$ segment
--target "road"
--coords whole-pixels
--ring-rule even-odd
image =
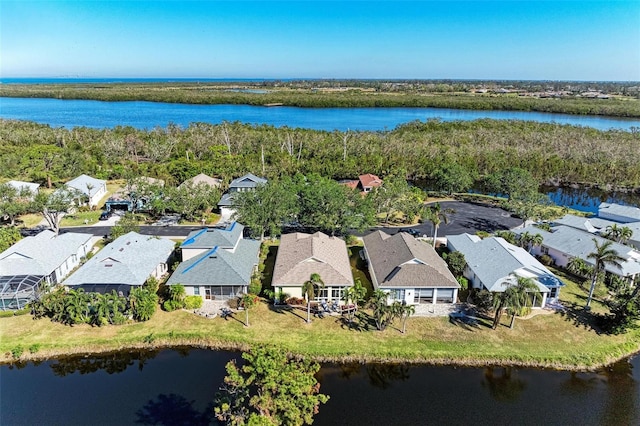
[[[440,202],[442,209],[452,209],[456,212],[449,215],[449,223],[439,225],[438,236],[455,235],[466,233],[473,234],[478,231],[493,232],[497,230],[511,229],[522,224],[520,219],[512,217],[510,213],[500,208],[479,204],[454,201]],[[167,237],[185,237],[194,230],[202,229],[202,226],[180,226],[140,226],[140,234]],[[379,227],[371,229],[381,229],[390,234],[394,234],[404,229],[415,229],[422,235],[433,236],[433,228],[432,224],[427,222],[422,224],[406,227]],[[90,226],[86,227],[61,228],[61,233],[72,232],[88,233],[98,236],[108,235],[110,231],[110,226]]]

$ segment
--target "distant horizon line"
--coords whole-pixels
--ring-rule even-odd
[[[640,83],[640,80],[564,80],[542,79],[511,79],[499,78],[495,79],[473,78],[361,78],[339,77],[283,77],[279,78],[269,77],[115,77],[109,76],[105,77],[55,76],[53,77],[0,77],[0,83],[11,83],[35,81],[49,81],[53,82],[72,81],[83,81],[87,82],[96,81],[103,82],[134,81],[161,82],[184,81],[197,82],[201,81],[234,82],[263,82],[285,81],[289,82],[296,81],[387,81],[391,82],[414,81],[445,81],[468,82],[548,82],[579,83]]]

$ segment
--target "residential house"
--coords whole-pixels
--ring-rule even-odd
[[[176,243],[169,239],[143,235],[133,232],[129,232],[107,245],[64,281],[64,285],[75,288],[82,288],[88,292],[109,293],[113,290],[127,297],[132,289],[141,286],[151,277],[159,279],[168,271],[168,265]]]
[[[90,208],[96,207],[102,198],[107,194],[106,181],[94,178],[84,174],[83,174],[66,183],[65,185],[70,188],[78,191],[86,196],[86,203]]]
[[[509,243],[500,237],[493,237],[482,239],[478,236],[466,234],[447,236],[447,247],[452,252],[461,252],[464,256],[467,264],[464,271],[464,275],[474,289],[484,289],[493,293],[501,293],[507,288],[504,283],[514,283],[514,277],[531,278],[541,294],[541,297],[533,297],[533,307],[543,307],[550,301],[557,302],[560,289],[564,284],[550,271],[533,256],[524,249]]]
[[[71,271],[79,265],[82,258],[88,254],[93,244],[92,235],[77,233],[66,233],[58,235],[48,229],[36,235],[24,238],[0,254],[0,310],[15,309],[21,309],[30,301],[37,296],[40,286],[49,286],[57,284]]]
[[[633,246],[637,249],[640,249],[640,221],[623,223],[598,217],[593,217],[587,218],[568,214],[563,217],[554,221],[554,225],[565,225],[573,228],[602,236],[606,235],[607,228],[611,226],[626,227],[630,229],[632,234],[626,244]]]
[[[243,238],[244,225],[234,222],[224,229],[214,228],[208,228],[192,232],[181,245],[182,257],[182,262],[168,280],[166,285],[173,285],[180,284],[184,286],[187,295],[199,295],[205,300],[224,300],[237,297],[246,292],[252,277],[257,268],[259,257],[260,242]]]
[[[345,185],[352,189],[357,189],[364,193],[372,192],[373,188],[381,186],[383,182],[378,176],[371,174],[364,174],[359,176],[358,180],[344,180],[339,182]]]
[[[324,283],[324,288],[319,289],[316,300],[342,302],[343,290],[354,285],[348,252],[345,241],[335,236],[330,237],[320,231],[313,234],[295,233],[282,235],[276,258],[273,275],[272,284],[276,292],[282,292],[293,297],[302,298],[302,286],[314,273],[318,274]]]
[[[5,183],[12,187],[19,193],[23,191],[30,193],[30,198],[34,197],[38,194],[40,185],[36,183],[26,182],[14,180],[11,180]]]
[[[533,226],[529,226],[515,231],[518,235],[525,232],[538,233],[543,237],[542,245],[532,247],[532,255],[549,255],[557,266],[566,268],[571,260],[577,257],[592,265],[593,261],[587,257],[596,250],[594,239],[601,245],[608,241],[603,238],[581,230],[564,225],[553,226],[550,232]],[[613,242],[611,246],[624,260],[619,266],[611,265],[606,265],[605,270],[610,273],[629,280],[633,280],[640,275],[640,253],[629,246]]]
[[[218,204],[223,218],[230,218],[235,211],[233,208],[233,197],[235,193],[254,190],[259,185],[263,185],[267,183],[267,180],[249,173],[232,181],[226,193],[222,195],[221,199]]]
[[[454,304],[457,300],[457,296],[460,286],[443,260],[430,245],[416,239],[407,233],[400,232],[392,236],[382,231],[376,231],[364,237],[364,252],[369,264],[369,271],[375,289],[380,289],[389,293],[390,300],[400,301],[409,304]]]
[[[625,223],[640,222],[640,208],[611,203],[603,203],[598,206],[598,218],[607,219],[620,223]]]
[[[184,181],[179,187],[190,185],[188,186],[196,186],[200,184],[204,184],[210,186],[214,188],[219,188],[222,184],[222,180],[217,178],[211,177],[203,173],[201,173],[193,177]]]

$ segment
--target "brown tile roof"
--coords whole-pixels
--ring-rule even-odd
[[[425,243],[416,239],[404,232],[391,236],[381,231],[376,231],[363,238],[370,266],[380,286],[385,287],[389,286],[404,287],[450,287],[459,288],[459,285],[443,260],[438,255],[432,247]]]
[[[353,281],[347,249],[344,241],[336,237],[330,237],[320,232],[314,234],[296,233],[282,235],[276,259],[272,282],[274,286],[301,286],[314,273],[318,273],[326,285],[340,285],[349,286],[353,285]]]
[[[356,189],[359,183],[359,180],[343,180],[345,181],[340,181],[339,183],[348,187],[352,189]]]
[[[382,181],[378,176],[371,174],[364,174],[360,176],[359,177],[360,184],[364,190],[365,188],[369,187],[371,188],[375,187],[378,187],[382,185]]]

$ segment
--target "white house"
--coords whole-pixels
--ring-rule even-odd
[[[66,186],[70,188],[78,191],[86,196],[89,207],[96,207],[102,198],[107,194],[106,181],[94,178],[84,174],[83,174],[66,183]]]
[[[36,183],[26,182],[14,180],[9,180],[6,184],[16,189],[19,193],[23,191],[27,192],[31,194],[31,198],[38,194],[40,185]]]
[[[254,190],[259,185],[263,185],[267,183],[266,179],[254,175],[250,173],[233,180],[230,184],[227,192],[223,194],[218,204],[220,209],[222,218],[229,218],[236,212],[233,208],[233,198],[235,193]]]
[[[522,248],[511,244],[499,237],[493,237],[482,239],[478,236],[466,234],[447,236],[447,247],[452,252],[460,252],[465,256],[466,264],[464,275],[469,281],[472,287],[478,289],[485,289],[491,292],[503,292],[506,288],[503,283],[511,283],[514,275],[518,277],[531,278],[541,294],[541,298],[533,297],[533,307],[544,307],[549,299],[557,303],[560,289],[564,284],[551,272],[534,257]]]
[[[73,233],[66,233],[58,235],[49,230],[44,230],[37,235],[24,238],[0,254],[0,310],[21,308],[36,296],[40,285],[56,285],[71,271],[79,265],[81,260],[91,249],[93,236],[89,234]]]
[[[567,267],[572,258],[577,257],[592,265],[593,261],[587,257],[596,250],[594,239],[601,245],[610,240],[565,225],[553,226],[550,232],[531,226],[516,230],[517,235],[525,232],[538,233],[543,237],[542,245],[533,247],[532,254],[537,255],[545,254],[551,257],[556,265],[562,267]],[[605,268],[607,272],[629,280],[633,280],[640,275],[640,253],[629,246],[613,242],[611,247],[625,260],[618,266],[608,264]]]
[[[174,250],[175,243],[167,238],[161,238],[139,234],[135,232],[129,232],[110,243],[106,246],[63,282],[66,286],[82,288],[89,292],[109,293],[113,290],[127,296],[134,287],[142,286],[149,277],[159,278],[168,272],[168,262]]]

